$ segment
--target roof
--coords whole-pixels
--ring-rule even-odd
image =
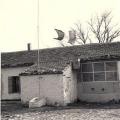
[[[36,64],[30,67],[20,74],[21,75],[25,76],[28,75],[36,75],[40,74],[38,75],[43,74],[62,74],[64,69],[66,68],[64,67],[67,67],[70,63],[66,61],[60,61],[58,62],[41,62],[39,65],[39,69],[37,64]]]
[[[40,63],[46,63],[46,64],[50,62],[69,61],[71,61],[77,58],[79,58],[83,60],[101,59],[102,59],[106,57],[109,58],[115,58],[120,59],[120,42],[112,42],[114,43],[110,43],[98,44],[97,43],[91,44],[81,45],[65,47],[59,47],[53,48],[41,49],[39,50],[40,58]],[[24,51],[12,52],[2,53],[1,56],[1,67],[4,68],[12,67],[25,66],[30,66],[36,63],[37,63],[37,57],[38,51],[36,50],[32,50],[30,51]]]

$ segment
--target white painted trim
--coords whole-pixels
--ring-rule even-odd
[[[120,83],[120,81],[89,81],[85,82],[80,82],[83,83],[89,83],[92,82],[90,83],[95,82],[116,82]]]
[[[82,64],[95,63],[108,62],[118,62],[118,60],[113,61],[109,61],[105,60],[107,61],[104,60],[103,61],[95,62],[94,61],[92,62],[93,61],[82,63],[80,64]]]
[[[98,73],[107,72],[118,72],[116,71],[99,71],[93,73]],[[94,72],[81,72],[84,73],[92,73]]]

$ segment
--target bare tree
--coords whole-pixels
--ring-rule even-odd
[[[89,32],[90,31],[86,30],[87,31],[83,30],[82,25],[81,23],[77,23],[75,24],[76,28],[74,29],[73,27],[72,30],[76,31],[76,39],[77,37],[76,41],[77,43],[82,44],[86,44],[88,40],[90,40],[89,36]]]
[[[116,38],[120,36],[120,29],[116,28],[118,29],[114,28],[117,26],[112,25],[112,21],[111,12],[105,12],[99,17],[97,16],[95,20],[91,19],[89,23],[88,21],[88,23],[90,27],[91,32],[94,34],[97,39],[99,43],[107,43],[111,42]]]
[[[109,43],[114,41],[112,40],[114,40],[120,36],[120,29],[115,27],[118,25],[113,25],[112,21],[111,12],[105,12],[99,16],[97,16],[93,18],[91,18],[87,25],[88,25],[88,28],[87,29],[83,29],[83,25],[79,22],[75,24],[75,27],[70,30],[72,32],[69,35],[69,39],[67,43],[72,44],[70,45],[74,45],[77,41],[78,44],[82,44],[91,43],[94,35],[95,37],[99,44],[100,43]],[[58,34],[58,38],[54,38],[60,41],[61,46],[67,46],[63,44],[64,38],[63,40],[64,36],[64,33],[60,30],[55,29]]]

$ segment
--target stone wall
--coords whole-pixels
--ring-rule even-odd
[[[63,75],[64,90],[64,99],[65,103],[71,103],[77,100],[77,78],[75,70],[74,73],[70,64],[69,66],[65,68]]]

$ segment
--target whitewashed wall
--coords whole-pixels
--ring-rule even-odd
[[[120,62],[119,60],[117,64],[118,68],[118,73],[119,81],[118,85],[119,87],[118,96],[120,100]]]
[[[58,105],[56,104],[64,105],[64,101],[63,88],[63,83],[62,74],[52,74],[50,75],[43,75],[40,82],[40,89],[41,87],[40,92],[40,96],[44,98],[44,97],[47,98],[48,105],[49,104]]]
[[[20,67],[16,68],[2,68],[1,71],[1,99],[4,100],[19,99],[21,98],[19,93],[15,93],[9,94],[8,91],[8,77],[11,76],[19,76],[19,73],[23,72],[26,68],[27,67]]]
[[[24,103],[29,101],[30,100],[35,97],[46,98],[47,100],[47,104],[58,105],[56,104],[62,105],[66,105],[68,103],[74,102],[77,98],[77,83],[76,74],[72,72],[72,70],[71,66],[67,66],[69,67],[66,67],[62,74],[54,74],[36,75],[24,76],[20,76],[21,82],[21,99]]]
[[[64,91],[64,101],[67,105],[67,103],[71,103],[77,100],[77,79],[76,72],[73,72],[72,69],[71,65],[67,66],[69,67],[66,67],[63,73],[63,77]]]
[[[118,70],[119,80],[120,82],[120,61],[118,61],[117,66]]]
[[[39,95],[39,84],[38,80],[39,80],[37,75],[35,76],[20,76],[21,86],[21,100],[22,102],[26,102],[35,97],[38,97]]]
[[[62,74],[47,74],[45,75],[38,75],[22,76],[20,77],[21,81],[21,99],[23,103],[24,101],[24,103],[29,101],[30,100],[35,97],[46,98],[47,100],[47,104],[57,105],[58,103],[62,105],[64,104],[63,83]]]
[[[114,100],[119,101],[120,99],[120,60],[117,65],[118,65],[118,73],[119,81],[106,81],[108,82],[104,81],[100,81],[88,82],[78,82],[78,96],[79,100],[90,102],[100,102],[105,103],[103,102],[108,102],[114,99]],[[104,91],[102,90],[104,87]],[[94,88],[94,90],[91,89]]]

